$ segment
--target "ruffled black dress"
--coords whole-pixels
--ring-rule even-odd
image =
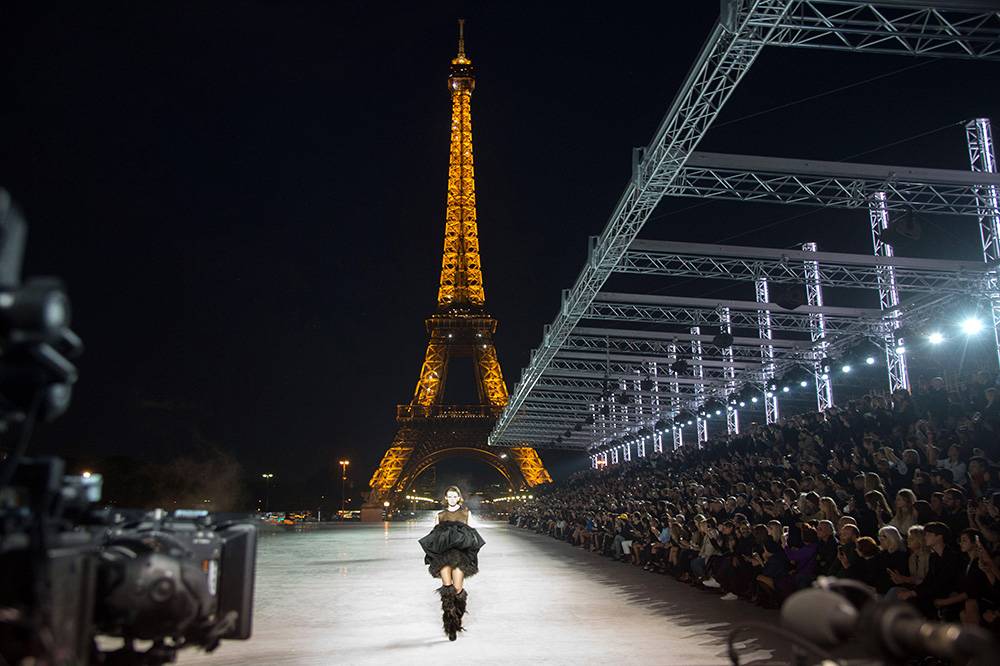
[[[448,566],[461,569],[466,579],[478,573],[478,552],[486,543],[476,529],[468,525],[469,511],[464,507],[453,512],[445,510],[438,513],[438,522],[428,535],[421,538],[419,542],[425,553],[424,563],[428,565],[429,573],[436,578],[440,578],[441,567]]]

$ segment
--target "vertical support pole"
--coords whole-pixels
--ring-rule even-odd
[[[765,343],[761,345],[760,351],[763,370],[763,381],[765,385],[765,395],[764,399],[766,424],[772,424],[778,421],[779,415],[777,396],[767,388],[774,377],[774,346]],[[758,327],[759,337],[763,340],[773,340],[770,311],[761,308],[758,312]],[[756,302],[761,303],[770,303],[768,284],[766,278],[757,278],[755,282]],[[766,394],[770,392],[770,397]]]
[[[670,400],[672,417],[676,418],[682,407],[679,396],[680,390],[679,382],[673,380],[670,384],[672,394]],[[683,446],[683,434],[682,429],[675,426],[673,429],[673,441],[674,451]],[[667,345],[668,355],[668,360],[671,365],[677,361],[677,346],[676,342],[672,342]],[[668,369],[669,375],[675,379],[677,378],[677,374],[672,368]]]
[[[651,397],[652,415],[654,422],[663,418],[664,414],[661,404],[661,399],[659,395],[658,371],[659,367],[656,362],[651,362],[647,364],[647,374],[653,381],[652,392],[655,394]],[[663,434],[657,430],[654,430],[653,441],[653,453],[662,453],[663,449]]]
[[[997,186],[985,185],[976,188],[978,202],[980,231],[984,260],[992,268],[987,296],[990,302],[993,327],[998,360],[1000,363],[1000,279],[997,274],[1000,257],[1000,197]],[[966,135],[972,171],[997,173],[997,165],[992,135],[990,118],[977,118],[966,123]]]
[[[611,456],[611,464],[619,464],[619,447],[616,446],[610,450]]]
[[[702,344],[699,338],[692,340],[692,368],[694,376],[699,379],[704,379],[704,368],[702,364]],[[700,414],[697,418],[697,440],[699,444],[707,442],[708,438],[708,425],[707,420],[700,417]],[[695,390],[696,399],[700,405],[704,399],[705,388],[703,383],[696,383]],[[690,333],[695,336],[700,335],[700,326],[694,326],[690,328]]]
[[[600,454],[602,462],[605,467],[608,465],[608,457],[607,452],[602,452],[604,453]]]
[[[721,355],[724,363],[728,365],[724,366],[724,374],[726,381],[725,393],[727,434],[739,434],[739,412],[729,404],[729,398],[735,391],[735,373],[733,347],[729,346],[721,349]],[[729,307],[723,307],[719,309],[720,325],[720,331],[731,334],[731,315]]]
[[[887,327],[882,337],[885,349],[889,387],[890,392],[910,387],[905,353],[897,350],[901,348],[905,350],[906,341],[896,335],[896,330],[899,326],[899,312],[895,309],[900,305],[894,266],[878,266],[877,274],[880,308],[884,311],[890,311],[883,319],[883,324]],[[869,204],[869,213],[874,255],[878,257],[891,257],[895,254],[892,245],[883,240],[882,231],[888,227],[889,217],[885,192],[875,192]]]
[[[825,316],[820,313],[809,314],[811,339],[813,343],[814,365],[814,375],[816,390],[818,411],[824,411],[833,405],[832,384],[829,374],[822,367],[821,359],[827,355],[828,344],[825,338]],[[823,304],[822,287],[818,261],[804,261],[804,272],[808,305],[820,308]],[[817,245],[814,241],[802,244],[802,250],[808,252],[817,252]]]

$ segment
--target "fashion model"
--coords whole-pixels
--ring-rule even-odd
[[[450,486],[445,493],[447,508],[437,513],[437,522],[432,531],[418,541],[425,552],[424,562],[432,576],[441,579],[443,585],[437,589],[441,599],[443,624],[445,632],[451,642],[455,640],[458,632],[463,631],[462,618],[466,612],[468,593],[464,588],[464,580],[478,573],[478,551],[486,544],[476,529],[468,525],[470,512],[464,505],[464,500],[458,487]]]

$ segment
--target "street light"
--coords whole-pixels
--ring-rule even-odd
[[[269,512],[269,490],[271,482],[275,475],[272,473],[264,473],[260,476],[265,480],[266,487],[265,494],[265,512]]]
[[[348,460],[340,460],[339,463],[342,468],[342,497],[341,516],[343,519],[343,513],[345,509],[345,502],[346,470],[347,466],[350,464]]]

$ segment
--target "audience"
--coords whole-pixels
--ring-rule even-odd
[[[919,384],[912,395],[899,390],[889,398],[871,396],[820,412],[791,416],[770,425],[751,424],[740,433],[673,450],[668,436],[664,438],[664,450],[605,467],[578,472],[565,482],[543,490],[510,513],[510,522],[599,554],[718,593],[723,601],[742,599],[766,607],[777,607],[791,592],[811,585],[819,575],[858,580],[888,598],[908,602],[929,618],[975,623],[1000,632],[1000,573],[996,564],[1000,546],[1000,407],[994,382],[983,372],[961,389],[949,390],[939,377]]]

